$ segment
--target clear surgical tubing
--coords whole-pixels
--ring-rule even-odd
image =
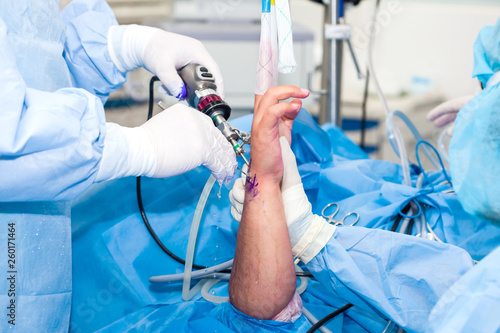
[[[437,147],[438,150],[444,162],[449,165],[449,159],[448,154],[445,143],[449,135],[448,136],[449,127],[446,127],[440,134],[438,138]]]
[[[373,16],[368,51],[368,68],[371,75],[378,95],[383,105],[386,115],[386,130],[389,139],[394,148],[394,141],[397,148],[396,153],[399,157],[401,161],[403,171],[404,181],[405,185],[411,186],[411,182],[408,158],[401,134],[394,122],[386,99],[382,91],[375,73],[373,63],[372,55],[375,32],[375,26],[380,0],[377,0],[376,3]]]
[[[189,237],[188,245],[186,255],[184,276],[182,294],[184,300],[189,300],[200,290],[190,290],[193,260],[194,254],[197,235],[204,207],[208,198],[210,192],[215,182],[215,177],[211,175],[206,184],[200,196],[194,216]]]
[[[418,130],[410,119],[402,111],[396,110],[391,113],[391,121],[394,122],[394,116],[399,117],[405,123],[412,133],[416,141],[425,141],[421,135]],[[431,162],[436,169],[441,169],[441,165],[433,152],[429,149],[429,147],[425,145],[421,145],[424,153]]]

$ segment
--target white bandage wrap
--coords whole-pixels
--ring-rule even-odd
[[[312,215],[312,221],[309,222],[308,227],[305,232],[295,246],[292,247],[292,251],[294,258],[299,260],[306,264],[316,256],[328,242],[333,235],[337,227],[331,224],[330,224],[323,218],[317,215]]]

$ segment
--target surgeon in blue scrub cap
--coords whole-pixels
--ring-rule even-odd
[[[500,112],[500,19],[495,26],[485,26],[480,32],[474,45],[474,62],[473,77],[478,79],[483,90],[475,96],[465,96],[443,103],[429,112],[428,119],[434,121],[436,126],[441,127],[451,123],[448,132],[453,135],[450,146],[450,166],[454,188],[464,208],[470,213],[496,222],[500,221],[499,178],[500,147],[498,143],[500,136],[499,124]]]
[[[217,65],[199,41],[153,28],[135,25],[119,26],[106,1],[92,0],[75,0],[61,12],[58,0],[0,0],[0,218],[1,224],[0,239],[4,252],[0,284],[1,331],[32,332],[36,331],[59,332],[68,331],[71,302],[71,242],[69,201],[85,191],[92,183],[129,176],[167,177],[183,173],[201,165],[208,167],[219,181],[231,178],[236,165],[235,155],[230,145],[206,116],[183,105],[176,105],[156,116],[140,127],[128,128],[106,122],[103,105],[109,94],[125,81],[127,72],[142,66],[158,76],[168,92],[180,99],[186,91],[176,70],[190,63],[202,64],[214,73],[220,95],[224,93],[222,78]]]
[[[486,26],[480,32],[474,46],[474,65],[473,76],[478,78],[484,89],[460,110],[455,123],[453,136],[450,145],[450,166],[454,188],[463,206],[468,212],[491,220],[500,223],[500,103],[500,18],[495,26]]]
[[[473,76],[478,78],[484,89],[461,109],[456,120],[450,145],[450,165],[454,188],[461,203],[468,212],[489,219],[492,223],[500,225],[500,55],[500,18],[494,26],[485,26],[480,32],[474,45],[474,65]],[[500,307],[500,246],[459,280],[446,292],[432,311],[429,320],[428,332],[500,332],[500,319],[498,315]]]

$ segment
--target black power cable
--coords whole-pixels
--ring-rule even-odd
[[[141,189],[141,177],[136,177],[136,186],[137,200],[141,216],[146,227],[152,237],[162,250],[169,256],[176,261],[185,266],[185,260],[179,257],[170,251],[163,243],[159,238],[151,226],[145,212],[142,200]],[[148,113],[147,120],[151,119],[153,114],[154,92],[154,83],[160,80],[157,76],[153,76],[150,81],[149,88],[149,100]],[[296,276],[301,277],[308,277],[312,278],[314,276],[310,273],[304,272],[296,272]],[[206,266],[198,265],[193,263],[192,267],[196,269],[202,269],[209,268]],[[223,270],[222,269],[221,273],[231,273],[231,269]]]
[[[414,226],[414,219],[412,218],[409,222],[408,229],[407,227],[406,233],[407,235],[411,235],[413,226]]]
[[[397,229],[402,218],[402,215],[400,214],[399,213],[395,220],[391,229],[392,232],[395,232]],[[402,213],[406,215],[410,209],[411,207],[411,202],[410,202],[403,208]]]
[[[310,328],[307,332],[308,333],[312,333],[314,332],[329,321],[337,316],[342,313],[349,309],[354,305],[350,303],[349,303],[329,314],[320,320]]]

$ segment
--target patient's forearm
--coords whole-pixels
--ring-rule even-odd
[[[230,301],[237,309],[253,317],[261,319],[271,319],[287,306],[293,296],[296,286],[295,272],[292,255],[279,184],[259,178],[257,173],[254,185],[252,180],[246,185],[245,204],[242,219],[238,231],[235,258],[229,285]]]

